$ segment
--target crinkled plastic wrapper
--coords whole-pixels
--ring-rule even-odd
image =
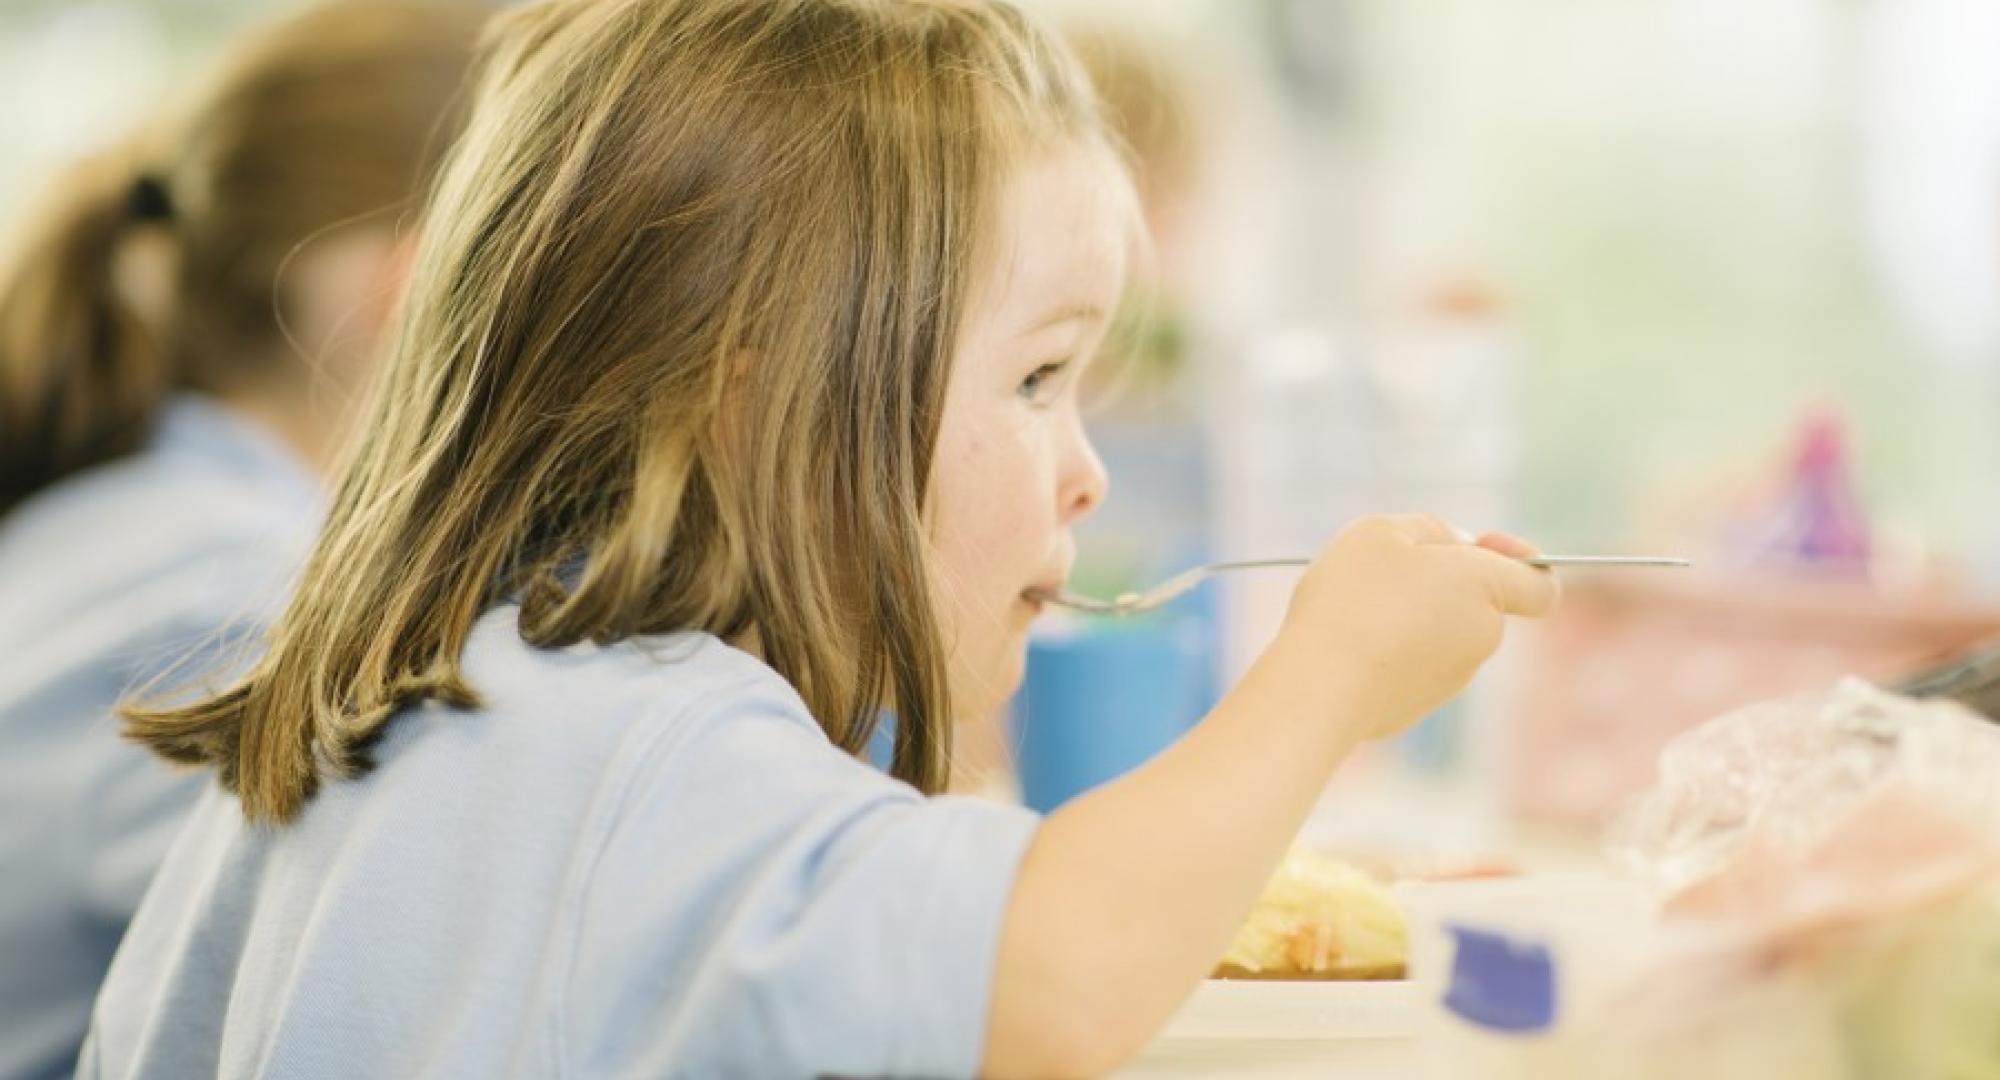
[[[1850,677],[1824,693],[1751,706],[1717,718],[1679,738],[1661,755],[1657,785],[1614,824],[1606,849],[1615,861],[1671,895],[1722,870],[1753,834],[1765,845],[1797,853],[1813,848],[1864,801],[1892,787],[1903,788],[1979,824],[2000,841],[2000,726],[1953,703],[1902,698]]]
[[[1660,948],[1642,975],[1593,1009],[1565,1057],[1641,1078],[1766,1076],[1924,1080],[2000,1079],[2000,726],[1953,704],[1907,700],[1850,679],[1824,694],[1756,706],[1723,716],[1681,738],[1662,758],[1658,785],[1613,828],[1610,852],[1661,890],[1665,915]]]

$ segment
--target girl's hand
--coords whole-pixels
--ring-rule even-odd
[[[1540,616],[1551,610],[1560,592],[1553,574],[1518,561],[1537,552],[1531,545],[1505,534],[1488,534],[1473,542],[1439,519],[1427,515],[1366,517],[1345,530],[1319,555],[1295,589],[1283,627],[1271,648],[1272,657],[1305,673],[1317,671],[1340,675],[1370,738],[1390,734],[1418,720],[1459,692],[1500,643],[1505,615]]]

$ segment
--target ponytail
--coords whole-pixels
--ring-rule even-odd
[[[164,115],[144,146],[136,139],[61,176],[49,201],[18,230],[13,250],[0,258],[0,519],[40,489],[78,471],[144,448],[168,393],[183,389],[217,395],[256,379],[308,377],[308,366],[287,346],[279,308],[283,269],[306,244],[343,226],[405,214],[419,201],[437,161],[460,125],[459,94],[488,6],[477,0],[324,0],[243,38],[190,99]],[[136,167],[141,157],[156,163],[172,188]]]
[[[146,441],[174,380],[158,326],[150,325],[125,294],[122,271],[132,267],[133,241],[172,214],[165,191],[156,181],[137,179],[130,152],[118,151],[81,162],[59,178],[38,212],[32,213],[12,248],[0,260],[0,518],[38,491],[75,472],[138,450]]]

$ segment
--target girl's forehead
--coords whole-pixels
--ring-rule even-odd
[[[991,239],[976,270],[971,317],[992,320],[1025,333],[1054,310],[1093,306],[1108,313],[1122,291],[1127,251],[1138,219],[1128,178],[1109,152],[1094,146],[1074,146],[1029,157],[1014,169],[998,193]]]

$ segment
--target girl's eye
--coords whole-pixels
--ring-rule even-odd
[[[1057,377],[1067,368],[1069,362],[1065,360],[1041,364],[1022,381],[1019,390],[1021,396],[1033,402],[1044,403],[1052,396],[1058,385]]]

